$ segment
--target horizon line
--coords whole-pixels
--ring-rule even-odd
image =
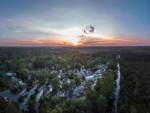
[[[31,46],[27,45],[13,45],[9,46],[5,45],[7,46],[3,45],[0,45],[0,47],[24,47],[22,48],[26,47],[24,48],[33,47],[38,47],[36,48],[41,47],[59,47],[57,48],[62,47],[74,48],[87,47],[150,47],[150,45],[107,45],[109,46],[105,45],[107,46],[101,45],[103,46],[99,45],[97,46],[96,44],[95,46],[93,45],[78,46],[69,46],[63,45],[65,46],[59,45],[57,45],[53,46],[55,45],[50,46],[46,45],[39,45],[41,46],[37,45],[29,45]]]

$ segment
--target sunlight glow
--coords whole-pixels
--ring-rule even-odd
[[[67,41],[69,41],[72,45],[77,46],[78,46],[79,42],[80,42],[80,38],[76,37],[70,37],[72,38],[68,38]]]
[[[82,32],[81,28],[79,25],[78,27],[76,26],[72,27],[64,28],[56,28],[58,29],[54,28],[44,27],[39,27],[41,28],[35,27],[40,31],[41,31],[50,35],[53,34],[54,36],[58,36],[57,37],[49,36],[55,38],[52,40],[56,39],[55,43],[56,42],[59,43],[64,43],[64,45],[76,46],[83,45],[84,45],[85,41],[89,43],[93,40],[97,45],[98,41],[98,40],[103,40],[107,41],[109,40],[113,40],[113,36],[112,36],[108,34],[106,36],[106,33],[102,31],[97,30],[93,33],[86,34]],[[57,38],[58,40],[58,37],[62,39],[60,40],[58,41],[60,42],[58,42]],[[90,41],[90,42],[88,41],[89,39]],[[97,41],[95,41],[96,39]],[[50,42],[52,42],[51,40]]]

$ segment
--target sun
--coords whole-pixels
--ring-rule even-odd
[[[70,37],[72,38],[68,38],[68,41],[74,46],[78,46],[80,39],[81,38],[75,37]]]

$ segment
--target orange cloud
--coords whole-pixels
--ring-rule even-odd
[[[95,46],[129,46],[144,45],[150,45],[150,40],[146,39],[140,39],[132,38],[128,38],[124,37],[126,38],[105,38],[107,39],[103,38],[81,38],[80,43],[80,45],[84,45]]]
[[[48,39],[44,38],[35,38],[31,39],[0,39],[0,45],[9,46],[16,46],[14,45],[21,46],[35,46],[33,45],[40,46],[65,46],[63,45],[67,46],[71,46],[72,44],[72,43],[65,40],[61,38],[50,39],[46,38]]]
[[[150,45],[150,40],[146,39],[142,39],[128,38],[124,37],[126,38],[119,38],[121,37],[115,38],[108,38],[104,39],[106,38],[87,37],[79,37],[78,46],[131,46],[146,45]],[[3,46],[35,46],[33,45],[38,46],[73,46],[73,43],[69,41],[69,38],[68,40],[63,38],[50,38],[52,39],[46,38],[40,38],[24,39],[12,39],[8,38],[10,39],[0,39],[0,45]]]

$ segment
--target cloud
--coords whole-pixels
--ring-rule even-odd
[[[0,45],[73,45],[66,39],[71,38],[78,37],[80,38],[79,45],[83,45],[88,46],[86,45],[97,46],[103,46],[112,45],[116,46],[131,45],[150,45],[150,41],[148,37],[147,39],[143,38],[127,37],[123,36],[111,38],[111,36],[106,36],[106,34],[113,33],[107,29],[105,30],[108,32],[103,31],[101,31],[106,28],[103,26],[100,26],[104,28],[102,30],[98,28],[95,31],[95,26],[90,25],[81,30],[81,26],[71,26],[65,27],[53,26],[52,27],[50,23],[41,21],[34,18],[16,18],[18,19],[12,18],[9,19],[0,19],[0,31],[1,29],[0,36]],[[5,35],[5,38],[2,37]],[[5,31],[6,29],[6,33]]]
[[[13,38],[13,39],[8,38],[4,38],[0,40],[0,46],[17,46],[15,45],[20,46],[31,46],[35,45],[36,46],[71,46],[73,45],[70,41],[63,38],[52,38],[44,37],[46,38],[41,37],[37,38],[39,37],[34,37],[29,39],[22,38],[24,39],[17,39]],[[144,39],[135,40],[130,38],[125,37],[123,38],[124,37],[108,39],[100,38],[96,38],[92,37],[94,38],[80,38],[79,42],[78,43],[79,46],[131,46],[150,45],[150,40]]]
[[[123,39],[123,37],[121,38],[122,37],[118,38],[109,38],[107,39],[103,38],[99,38],[93,37],[91,38],[81,38],[80,43],[80,45],[87,46],[133,46],[131,45],[135,46],[138,45],[136,46],[141,45],[150,45],[150,40],[144,39],[134,40],[136,39],[124,37]]]
[[[0,46],[71,46],[72,44],[72,43],[68,41],[61,38],[41,38],[35,37],[37,38],[23,39],[17,39],[13,38],[15,39],[10,38],[12,39],[7,38],[7,39],[5,38],[1,39],[0,44]]]
[[[88,26],[87,26],[84,28],[82,30],[84,34],[89,34],[94,32],[95,28],[94,26],[90,25]]]

